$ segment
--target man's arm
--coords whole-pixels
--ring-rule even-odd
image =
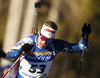
[[[69,43],[68,41],[60,40],[56,39],[55,42],[56,45],[55,46],[57,51],[60,52],[60,51],[70,53],[81,53],[83,49],[84,39],[83,37],[79,43]],[[88,48],[88,39],[86,39],[85,50],[86,52]]]
[[[62,40],[57,40],[56,43],[58,45],[57,49],[58,48],[58,51],[62,51],[62,52],[68,52],[68,53],[79,53],[82,52],[83,49],[83,45],[84,45],[84,38],[86,39],[85,46],[84,46],[84,51],[86,51],[88,49],[88,39],[90,34],[91,34],[91,25],[89,24],[88,25],[86,23],[84,23],[83,27],[82,27],[82,38],[81,41],[79,42],[79,44],[69,43],[70,42],[62,41]],[[59,46],[61,46],[59,47]],[[85,37],[86,37],[86,38]]]
[[[11,58],[15,58],[19,56],[19,53],[18,53],[22,46],[27,43],[30,44],[34,43],[33,42],[33,40],[29,37],[27,37],[18,42],[15,46],[11,48],[12,49],[8,51],[6,55],[7,57]]]
[[[66,52],[71,53],[81,53],[83,49],[84,42],[84,38],[82,38],[80,42],[77,44],[70,43],[66,44],[68,45],[68,51]],[[84,49],[85,53],[86,52],[88,48],[88,39],[87,37]]]

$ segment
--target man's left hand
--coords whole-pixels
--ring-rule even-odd
[[[85,37],[85,33],[87,36],[88,37],[91,33],[91,25],[89,23],[88,26],[85,22],[84,25],[82,28],[82,35],[80,36]]]

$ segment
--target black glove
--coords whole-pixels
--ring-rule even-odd
[[[26,54],[27,53],[35,46],[33,45],[31,45],[27,43],[25,44],[21,47],[21,48],[18,53],[19,55],[23,53],[24,50]]]
[[[91,32],[91,25],[89,23],[88,26],[85,22],[84,25],[82,28],[82,35],[80,36],[84,37],[86,33],[86,37],[88,38],[88,37]]]
[[[0,50],[0,57],[1,57],[5,58],[6,56],[5,52],[1,49]]]

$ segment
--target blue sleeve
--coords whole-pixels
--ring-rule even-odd
[[[18,51],[19,50],[15,50],[13,49],[9,51],[8,51],[6,55],[7,57],[11,58],[15,58],[19,56]]]
[[[60,52],[60,51],[64,52],[73,53],[81,53],[83,49],[84,39],[83,37],[79,43],[70,43],[66,41],[60,40],[55,40],[55,44],[56,50]],[[86,39],[85,50],[86,51],[88,47],[88,39]]]
[[[26,38],[31,38],[33,42],[32,43],[32,44],[36,44],[35,43],[38,37],[38,34],[34,34],[36,35],[31,35]]]
[[[26,43],[33,44],[35,43],[35,37],[39,34],[34,34],[36,35],[31,35],[25,38],[20,41],[14,46],[13,47],[10,51],[8,51],[6,56],[10,58],[15,58],[19,56],[18,52],[22,46]]]

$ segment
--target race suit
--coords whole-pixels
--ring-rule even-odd
[[[81,53],[83,49],[83,45],[84,39],[83,37],[80,42],[78,43],[80,44],[76,44],[70,43],[66,41],[58,39],[53,39],[51,43],[45,47],[43,48],[39,48],[37,42],[38,38],[38,34],[34,34],[36,35],[31,35],[23,39],[16,44],[12,49],[7,52],[7,57],[14,58],[19,56],[18,52],[22,46],[23,45],[27,43],[32,44],[30,45],[34,45],[34,47],[27,53],[20,58],[20,62],[19,69],[17,74],[17,78],[48,78],[48,76],[52,62],[55,56],[60,52],[75,53]],[[88,39],[86,39],[85,50],[86,51],[88,47]]]

